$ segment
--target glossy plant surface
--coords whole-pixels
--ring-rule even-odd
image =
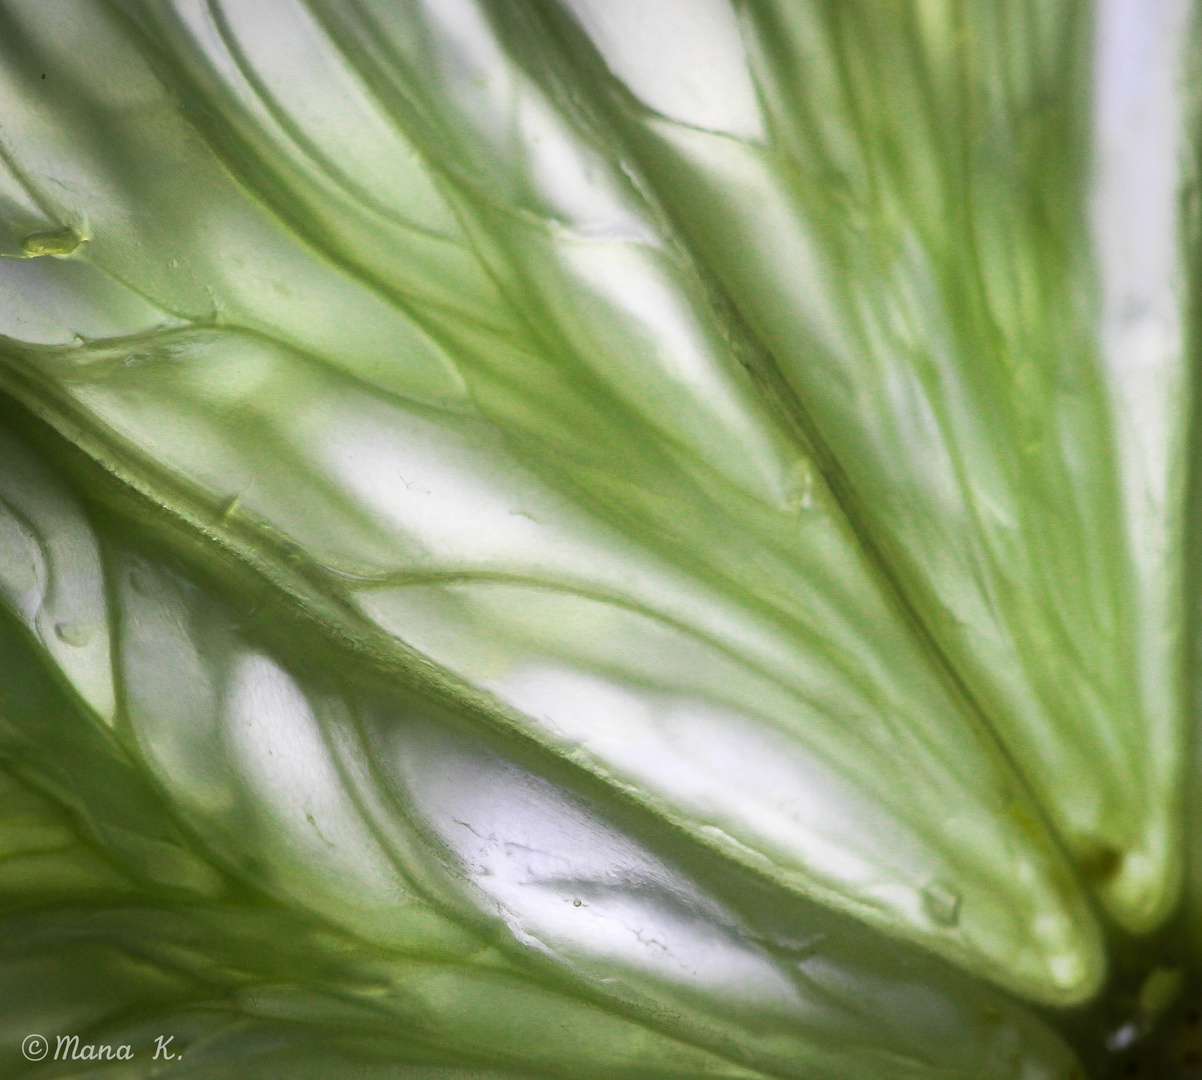
[[[0,0],[0,1013],[0,1075],[195,1078],[703,1078],[1080,1080],[1087,1075],[1191,1075],[1202,1063],[1193,953],[1202,883],[1193,879],[1191,415],[1197,232],[1195,12],[1181,0],[54,0]],[[131,1049],[132,1062],[53,1061],[58,1036]],[[46,1061],[21,1052],[31,1031],[50,1039]],[[182,1057],[152,1059],[160,1036]]]

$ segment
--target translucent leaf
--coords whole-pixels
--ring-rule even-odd
[[[0,412],[31,441],[0,435],[0,1012],[40,981],[19,1025],[70,1023],[145,1047],[164,1022],[187,1049],[161,1076],[254,1075],[692,1077],[1079,1077],[1071,1051],[1010,994],[1047,1006],[1085,1005],[1106,982],[1106,942],[1120,942],[1108,997],[1064,1024],[1086,1041],[1122,1011],[1118,1053],[1166,1021],[1183,981],[1166,959],[1199,808],[1186,790],[1185,599],[1190,266],[1196,261],[1190,0],[869,3],[631,0],[168,0],[7,1],[0,16]],[[140,1063],[62,1075],[144,1076],[160,1066]],[[61,978],[72,948],[85,964],[77,987]],[[20,1069],[15,1027],[0,1042]]]
[[[1182,625],[1180,577],[1186,402],[1176,199],[1191,177],[1182,171],[1183,115],[1178,81],[1186,4],[1100,4],[1094,20],[1080,4],[925,4],[894,8],[766,3],[741,7],[746,76],[757,86],[764,139],[738,126],[687,121],[647,99],[625,69],[630,61],[583,1],[569,4],[605,63],[641,102],[612,86],[611,98],[650,181],[758,338],[846,487],[846,505],[1010,752],[1112,916],[1136,933],[1154,928],[1176,905],[1181,877],[1178,810],[1183,730],[1178,670]]]
[[[76,500],[57,483],[35,456],[0,430],[0,456],[5,464],[0,474],[0,595],[35,635],[43,649],[81,697],[104,722],[112,723],[115,707],[107,607],[97,542]]]
[[[541,29],[465,4],[307,8],[281,3],[271,10],[301,54],[263,49],[253,16],[219,7],[132,7],[148,38],[100,11],[64,26],[32,7],[13,17],[31,56],[72,50],[72,81],[13,120],[10,151],[34,190],[49,192],[47,167],[22,133],[53,110],[59,149],[72,169],[115,178],[105,197],[58,205],[58,219],[89,220],[88,243],[68,260],[129,284],[188,327],[149,323],[97,342],[54,347],[10,342],[9,388],[78,444],[156,503],[292,592],[335,633],[364,643],[387,665],[430,679],[492,713],[495,722],[568,756],[745,866],[1046,1002],[1088,997],[1102,976],[1100,942],[1082,896],[1009,764],[920,634],[834,496],[795,417],[749,373],[757,346],[732,323],[584,94],[562,94],[573,74],[548,46],[546,70],[526,70]],[[330,197],[329,100],[346,101],[336,179],[361,209],[381,155],[420,148],[387,212],[464,245],[483,283],[473,294],[448,284],[472,314],[459,318],[417,284],[380,276],[381,249],[355,240],[359,212]],[[330,97],[286,92],[300,55],[321,47]],[[134,202],[165,226],[133,247],[122,238]],[[392,341],[396,380],[365,374],[379,334]],[[320,319],[284,302],[309,275],[324,299]],[[138,93],[137,111],[116,102],[107,71],[115,56],[132,71],[122,94]],[[103,116],[104,139],[68,138],[84,108]],[[521,622],[536,607],[563,620],[551,642]],[[449,356],[463,391],[435,391],[429,378]],[[696,672],[717,665],[731,674],[730,686],[690,686]],[[70,320],[66,281],[43,301],[58,322]],[[193,128],[156,79],[185,101],[205,105]],[[407,239],[385,248],[396,267],[412,265]],[[737,743],[741,756],[723,761],[713,744]],[[438,342],[440,360],[409,343]]]
[[[118,549],[104,552],[115,617],[121,707],[113,731],[86,722],[82,702],[52,711],[52,687],[0,667],[10,745],[22,754],[22,768],[70,804],[77,820],[148,890],[117,905],[101,902],[129,886],[113,880],[43,881],[32,896],[93,899],[92,908],[50,907],[9,918],[3,929],[0,1004],[12,997],[23,979],[39,980],[39,996],[17,1013],[21,1033],[78,1030],[83,1044],[148,1047],[155,1036],[174,1037],[193,1068],[219,1076],[230,1056],[257,1075],[298,1039],[327,1061],[372,1057],[414,1063],[496,1062],[581,1076],[837,1077],[1014,1076],[1020,1067],[1059,1080],[1073,1069],[1072,1055],[1034,1016],[981,985],[808,902],[781,907],[779,894],[752,882],[730,883],[724,862],[700,847],[682,863],[679,840],[655,818],[619,812],[562,774],[553,780],[416,697],[344,690],[352,672],[298,674],[289,661],[254,641],[229,605],[153,558]],[[66,818],[15,785],[0,811],[13,852],[79,849]],[[62,984],[64,956],[96,953],[96,972]],[[110,1012],[100,985],[132,979],[131,999]],[[0,656],[16,665],[20,648],[3,640]],[[101,756],[94,741],[115,738]]]

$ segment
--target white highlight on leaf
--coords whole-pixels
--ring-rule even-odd
[[[42,645],[78,693],[103,721],[112,723],[116,709],[111,662],[107,602],[98,545],[81,507],[29,450],[0,431],[0,599],[6,600],[37,636]]]
[[[447,731],[423,724],[390,724],[387,767],[395,771],[441,841],[459,856],[472,881],[499,905],[515,936],[586,966],[590,972],[635,970],[758,1008],[786,1011],[799,1007],[798,992],[765,954],[738,934],[734,917],[690,880],[600,818],[584,804],[552,784]]]
[[[1146,716],[1163,718],[1151,747],[1153,759],[1170,771],[1175,753],[1168,719],[1179,714],[1174,642],[1181,632],[1180,514],[1176,511],[1184,492],[1185,429],[1180,401],[1187,392],[1181,286],[1184,279],[1179,245],[1179,201],[1183,153],[1182,44],[1187,38],[1188,5],[1182,0],[1101,0],[1096,14],[1092,228],[1101,281],[1101,345],[1111,385],[1128,542],[1138,589],[1135,617],[1139,625],[1136,640],[1158,643],[1138,658]],[[1165,904],[1154,884],[1164,848],[1174,841],[1159,828],[1128,856],[1114,886],[1133,926],[1156,915]]]
[[[1099,5],[1095,80],[1095,165],[1093,223],[1102,280],[1102,342],[1120,410],[1122,444],[1135,459],[1123,462],[1127,497],[1135,503],[1131,517],[1135,550],[1142,550],[1161,531],[1172,431],[1163,421],[1180,386],[1182,338],[1179,286],[1181,279],[1177,235],[1180,174],[1182,101],[1175,79],[1181,68],[1176,54],[1183,40],[1187,5],[1180,0],[1103,0]]]
[[[321,725],[346,717],[342,701],[307,692],[277,660],[250,647],[231,630],[229,613],[194,588],[151,564],[132,560],[121,580],[123,615],[122,663],[131,723],[151,771],[200,836],[265,887],[367,935],[394,944],[405,942],[404,912],[412,897],[348,791]]]
[[[728,0],[562,0],[584,28],[614,74],[645,104],[670,119],[751,140],[763,138],[763,125],[756,94],[746,60],[736,14]]]

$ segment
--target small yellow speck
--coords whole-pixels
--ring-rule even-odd
[[[59,230],[29,234],[21,244],[23,253],[30,257],[55,256],[60,257],[70,255],[85,241],[73,228],[67,227]]]

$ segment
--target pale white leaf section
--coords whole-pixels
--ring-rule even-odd
[[[151,772],[217,854],[274,895],[324,916],[364,937],[393,947],[446,949],[461,944],[466,935],[432,915],[407,884],[357,808],[322,729],[341,720],[347,708],[340,699],[310,694],[274,659],[239,639],[222,609],[193,586],[142,560],[126,560],[117,581],[122,603],[121,659],[130,724]]]
[[[417,98],[454,150],[437,159],[468,233],[535,349],[554,356],[559,366],[579,368],[579,383],[591,382],[672,443],[721,476],[768,503],[781,503],[797,454],[773,428],[746,372],[729,354],[724,328],[711,310],[702,285],[671,242],[666,225],[591,122],[516,65],[485,6],[473,0],[415,4],[409,19],[387,4],[374,13],[394,49],[405,59],[398,73],[405,92]]]
[[[88,239],[69,260],[47,257],[30,261],[54,266],[56,272],[20,273],[0,260],[0,274],[13,275],[19,305],[14,312],[0,311],[0,331],[27,340],[44,340],[61,324],[86,337],[126,332],[139,307],[158,311],[136,329],[179,324],[182,319],[235,322],[275,334],[389,391],[442,402],[462,400],[464,389],[452,362],[420,327],[371,285],[321,253],[304,237],[282,229],[268,207],[245,196],[225,165],[215,160],[146,62],[113,12],[92,4],[74,7],[15,5],[8,11],[28,48],[48,66],[73,73],[70,80],[15,86],[12,65],[0,64],[5,106],[0,155],[18,158],[47,220],[74,228]],[[300,35],[287,40],[303,47]]]
[[[1186,484],[1186,410],[1180,407],[1191,391],[1185,351],[1183,255],[1180,228],[1185,138],[1185,65],[1190,6],[1186,0],[1099,0],[1095,16],[1094,161],[1091,216],[1101,289],[1100,341],[1110,383],[1127,533],[1135,576],[1134,614],[1139,624],[1138,680],[1144,708],[1152,718],[1173,716],[1181,710],[1179,650],[1182,639],[1182,506]],[[1147,837],[1145,849],[1134,853],[1118,899],[1135,927],[1150,923],[1162,905],[1154,890],[1154,867],[1170,861],[1164,850],[1176,841],[1176,832],[1161,828]],[[1170,775],[1180,753],[1171,725],[1156,721],[1148,725],[1148,754],[1159,777]],[[1176,894],[1175,881],[1166,891]]]
[[[1073,925],[1042,904],[1038,914],[1001,898],[1013,886],[1030,899],[1042,892],[1040,863],[1021,853],[1000,822],[989,826],[964,796],[972,787],[971,744],[960,740],[933,757],[922,733],[849,715],[838,737],[810,713],[800,686],[795,690],[720,644],[636,611],[557,590],[486,583],[382,590],[361,603],[382,624],[538,722],[569,755],[599,763],[612,780],[680,811],[709,842],[873,923],[886,916],[1005,959],[1011,970],[1041,970],[1062,986],[1083,977],[1080,956],[1062,945],[1073,936]],[[1029,954],[1014,944],[1025,939],[1039,946]],[[941,819],[938,842],[927,823]],[[873,766],[858,768],[853,753]]]
[[[437,187],[419,153],[356,72],[337,51],[302,0],[262,0],[256,3],[179,3],[174,6],[208,62],[214,65],[227,92],[235,92],[240,105],[281,142],[290,141],[293,154],[306,156],[377,211],[446,239],[464,240],[456,217]],[[218,11],[229,31],[224,36],[212,19]],[[236,43],[237,56],[229,50]]]
[[[379,702],[364,719],[380,770],[414,819],[431,832],[454,858],[480,908],[501,919],[515,940],[540,959],[616,1000],[648,1003],[661,1015],[671,1012],[712,1032],[731,1032],[730,1019],[744,1016],[755,1032],[756,1060],[785,1076],[841,1077],[945,1074],[1049,1080],[1072,1066],[1023,1013],[993,1006],[986,1021],[957,985],[936,977],[926,986],[908,966],[894,967],[886,945],[856,947],[843,937],[840,920],[814,904],[780,905],[764,896],[771,913],[757,906],[746,889],[726,892],[726,901],[667,855],[675,845],[669,835],[655,834],[654,841],[616,823],[603,806],[487,745],[470,733]],[[936,1031],[948,1033],[947,1040],[931,1040]]]
[[[0,287],[3,291],[4,303],[0,308],[0,335],[25,342],[53,345],[77,344],[80,340],[120,336],[184,325],[184,321],[156,307],[135,292],[80,259],[44,258],[32,259],[0,259]]]
[[[514,935],[529,946],[586,966],[592,979],[628,969],[737,1001],[742,1006],[788,1014],[803,1008],[798,991],[764,952],[741,936],[735,916],[700,891],[696,884],[555,785],[500,758],[452,732],[418,722],[393,720],[379,725],[384,764],[400,782],[440,840],[457,855],[474,884],[497,905]]]
[[[0,430],[0,596],[22,618],[78,694],[105,723],[112,723],[116,710],[111,657],[110,632],[102,566],[97,540],[77,500],[28,449]]]
[[[727,0],[565,0],[565,6],[576,16],[615,75],[649,108],[680,122],[750,140],[763,138],[763,123],[755,89],[746,61],[735,7]]]

